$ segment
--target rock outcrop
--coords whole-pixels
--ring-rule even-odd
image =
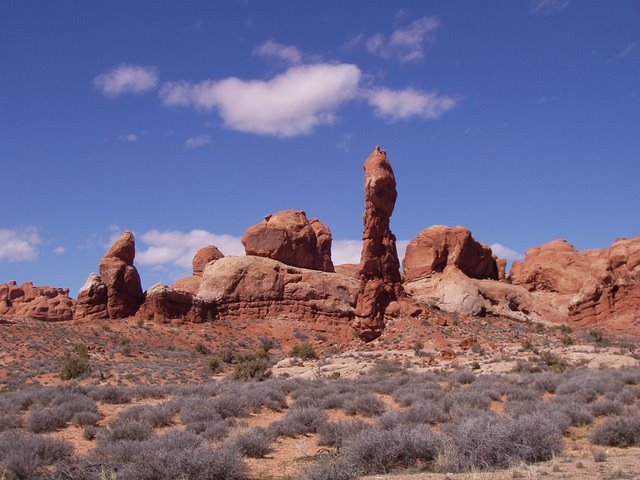
[[[200,286],[204,269],[208,263],[213,262],[225,256],[215,245],[209,245],[197,251],[192,261],[193,269],[192,276],[180,278],[173,283],[172,288],[174,289],[196,294]]]
[[[379,337],[384,328],[385,310],[390,303],[398,299],[402,292],[401,278],[395,237],[391,231],[389,223],[394,209],[397,196],[395,177],[385,151],[376,146],[375,151],[369,156],[364,165],[365,175],[365,203],[363,245],[360,264],[360,281],[354,326],[362,340],[369,341]]]
[[[314,218],[311,223],[307,218],[305,212],[300,210],[288,210],[265,216],[264,222],[251,226],[245,233],[242,240],[247,255],[266,257],[296,267],[333,272],[333,265],[331,261],[331,234],[329,228]]]
[[[490,248],[476,241],[469,230],[463,227],[432,226],[424,230],[408,244],[403,264],[405,281],[410,282],[429,275],[442,272],[447,268],[454,267],[470,278],[499,280],[498,266]]]
[[[215,303],[209,301],[185,291],[176,290],[163,284],[156,284],[146,291],[145,301],[138,311],[137,316],[144,319],[159,322],[167,322],[173,320],[178,320],[187,322],[200,323],[214,319],[216,315]]]
[[[12,316],[18,318],[32,318],[47,321],[63,321],[72,319],[75,305],[75,301],[69,297],[69,289],[63,288],[53,288],[45,286],[33,286],[31,281],[18,286],[14,280],[5,284],[0,284],[0,315]]]
[[[107,303],[108,318],[123,318],[134,315],[142,304],[144,300],[140,277],[133,264],[135,256],[135,241],[132,232],[126,231],[112,246],[102,259],[99,268],[100,276],[107,287],[108,298]]]
[[[95,273],[91,273],[83,286],[79,291],[74,316],[75,320],[95,320],[108,318],[108,288],[99,275]]]
[[[290,266],[278,261],[258,256],[228,256],[206,266],[197,296],[217,306],[217,317],[228,319],[239,318],[274,318],[347,324],[353,319],[358,289],[358,280],[338,274]]]

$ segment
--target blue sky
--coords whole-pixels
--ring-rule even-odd
[[[430,224],[465,225],[481,242],[506,246],[512,259],[523,254],[527,248],[563,237],[580,249],[605,247],[617,238],[639,236],[640,173],[640,2],[575,0],[362,2],[234,1],[220,2],[70,1],[48,2],[0,0],[0,157],[2,176],[0,230],[0,280],[70,287],[74,295],[97,265],[111,239],[126,228],[136,233],[138,252],[136,262],[146,288],[157,282],[169,283],[188,272],[193,250],[212,242],[228,254],[242,254],[238,237],[268,214],[293,207],[330,225],[334,239],[334,262],[357,261],[363,209],[363,162],[377,144],[386,149],[396,173],[399,195],[391,225],[402,246]]]

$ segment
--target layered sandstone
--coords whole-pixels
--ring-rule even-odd
[[[91,273],[83,286],[79,291],[74,316],[75,320],[92,320],[108,318],[108,288],[99,275],[95,273]]]
[[[19,318],[32,318],[47,321],[57,321],[72,320],[75,301],[69,297],[69,288],[55,288],[44,286],[33,286],[31,281],[18,286],[14,280],[5,284],[0,284],[0,315],[13,316]]]
[[[102,259],[99,268],[100,276],[107,288],[107,311],[109,319],[122,318],[134,315],[144,300],[140,277],[133,264],[135,256],[135,241],[132,232],[126,231],[112,246]]]
[[[429,275],[442,272],[447,268],[456,268],[470,278],[499,280],[499,272],[497,263],[490,248],[474,239],[470,231],[462,226],[450,227],[437,225],[424,229],[419,235],[408,244],[403,262],[405,281],[410,282]]]
[[[331,233],[328,227],[315,218],[310,222],[307,218],[305,212],[300,210],[288,210],[266,216],[263,222],[252,226],[243,234],[242,241],[247,255],[270,258],[292,266],[303,268],[333,272],[334,270],[331,260]]]
[[[360,263],[360,281],[354,326],[360,337],[366,341],[374,340],[382,333],[385,323],[384,317],[387,306],[401,296],[402,290],[400,268],[396,246],[396,239],[391,231],[389,223],[394,209],[397,196],[395,176],[385,151],[377,147],[364,164],[365,175],[365,203],[363,245]]]
[[[255,256],[228,256],[206,266],[197,296],[216,305],[218,318],[253,318],[257,320],[270,317],[309,321],[348,323],[353,319],[358,289],[358,280],[334,273],[295,267],[267,258]]]
[[[145,301],[137,312],[137,316],[141,318],[158,322],[167,322],[173,320],[177,320],[196,323],[201,323],[215,318],[216,314],[215,303],[204,299],[188,292],[174,289],[162,284],[157,284],[148,289],[145,295]]]

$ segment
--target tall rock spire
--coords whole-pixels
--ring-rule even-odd
[[[395,177],[385,151],[378,146],[365,162],[365,203],[363,245],[360,263],[360,288],[357,303],[354,327],[363,340],[370,341],[380,336],[384,327],[384,317],[387,306],[402,294],[400,266],[396,248],[396,239],[390,229],[390,218],[393,212],[397,196]]]

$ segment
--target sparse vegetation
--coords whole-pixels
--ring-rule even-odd
[[[317,359],[318,357],[313,346],[309,342],[305,341],[295,346],[290,350],[289,355],[292,357],[296,357],[305,360]]]
[[[76,344],[71,352],[66,354],[65,359],[60,374],[60,378],[63,380],[70,380],[78,377],[88,372],[89,370],[89,359],[87,346],[83,344]]]

